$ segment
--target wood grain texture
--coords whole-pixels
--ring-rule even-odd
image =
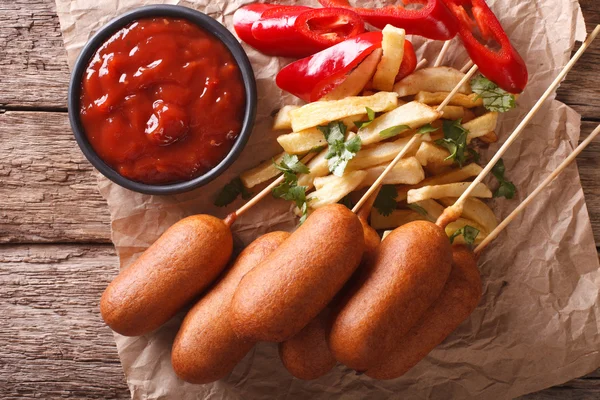
[[[43,112],[9,112],[0,115],[0,161],[0,242],[36,243],[41,242],[110,242],[109,214],[105,202],[99,194],[96,185],[96,179],[92,174],[93,169],[81,153],[70,130],[67,114]]]
[[[104,324],[99,314],[98,300],[107,283],[117,272],[117,258],[111,245],[84,246],[78,245],[0,245],[0,341],[0,399],[62,398],[79,399],[125,399],[129,397],[111,331]]]
[[[129,395],[110,330],[104,326],[99,316],[97,305],[100,294],[117,269],[117,260],[112,246],[100,244],[109,242],[109,219],[105,203],[97,192],[91,166],[85,161],[73,140],[65,111],[69,74],[53,0],[0,0],[0,109],[10,110],[0,116],[0,243],[35,243],[34,245],[0,244],[0,399],[62,398],[79,399],[128,399]],[[597,76],[600,71],[600,44],[594,44],[559,90],[558,98],[575,108],[587,120],[582,127],[582,137],[592,130],[600,119],[600,99]],[[600,242],[600,141],[595,141],[577,160],[597,243]],[[600,399],[600,369],[593,374],[522,398],[527,400]],[[589,30],[600,21],[600,8],[596,0],[580,0]],[[27,110],[51,111],[47,112],[17,112]],[[39,244],[52,242],[81,244]]]
[[[64,47],[53,0],[0,0],[0,107],[41,109],[48,108],[66,108],[66,98],[69,75]]]

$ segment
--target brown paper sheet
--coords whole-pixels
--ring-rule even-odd
[[[309,383],[293,379],[280,364],[275,344],[258,344],[228,378],[210,385],[191,385],[176,379],[170,364],[170,349],[181,315],[150,336],[135,338],[115,337],[128,384],[135,399],[187,399],[210,398],[228,399],[267,398],[404,398],[427,399],[465,398],[510,398],[558,384],[582,375],[600,366],[600,347],[598,297],[600,278],[598,259],[577,169],[573,164],[495,242],[486,252],[480,263],[484,284],[483,300],[471,317],[439,347],[402,379],[383,382],[360,376],[340,365],[326,377]],[[273,77],[286,60],[266,57],[248,48],[258,82],[260,100],[256,128],[244,154],[220,179],[192,193],[168,197],[155,197],[132,193],[100,177],[99,188],[108,203],[112,218],[113,239],[123,267],[148,246],[169,226],[182,217],[195,213],[208,213],[223,216],[241,203],[236,203],[226,210],[212,207],[213,195],[232,177],[279,152],[274,133],[269,128],[271,111],[294,100],[277,89]],[[583,20],[577,0],[488,0],[514,43],[526,60],[530,73],[529,86],[519,100],[519,108],[501,116],[499,131],[502,142],[566,63],[575,41],[585,37]],[[505,217],[576,145],[579,136],[580,116],[568,107],[554,100],[548,100],[541,111],[504,158],[509,176],[519,189],[516,201],[496,200],[492,205],[499,218]],[[136,0],[55,0],[70,64],[91,35],[113,17],[135,7],[160,1]],[[234,224],[235,233],[244,244],[263,233],[278,229],[292,229],[295,223],[288,204],[268,198]],[[179,3],[205,12],[231,28],[231,14],[248,0],[172,0],[164,3]],[[415,38],[414,43],[429,60],[433,60],[443,43]],[[448,57],[448,64],[461,67],[467,56],[456,39]],[[499,146],[494,144],[483,156],[489,158]],[[316,1],[299,3],[316,5]]]

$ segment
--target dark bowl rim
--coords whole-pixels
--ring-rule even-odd
[[[76,61],[72,72],[68,90],[68,110],[71,127],[76,140],[81,150],[92,165],[106,177],[115,183],[127,189],[144,194],[159,195],[177,194],[189,191],[205,185],[218,177],[238,158],[245,146],[252,132],[256,116],[257,98],[256,82],[251,64],[244,50],[233,34],[224,26],[209,16],[199,11],[187,7],[175,5],[151,5],[134,9],[114,18],[95,33],[88,41],[80,53]],[[127,178],[121,175],[101,159],[89,142],[82,125],[79,113],[81,86],[81,80],[89,61],[96,51],[112,34],[136,20],[151,17],[171,17],[185,19],[197,25],[210,33],[226,45],[233,56],[240,69],[246,94],[246,100],[243,125],[236,141],[224,159],[216,166],[204,174],[190,180],[176,183],[155,185],[138,182]]]

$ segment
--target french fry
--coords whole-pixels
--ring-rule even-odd
[[[382,56],[382,49],[376,49],[368,56],[352,71],[348,75],[344,81],[321,99],[321,101],[338,100],[343,99],[347,97],[359,95],[373,76]]]
[[[394,210],[390,215],[386,216],[380,214],[378,210],[374,209],[371,211],[370,226],[377,230],[384,229],[394,229],[407,223],[419,220],[426,220],[426,218],[420,214],[412,210],[400,209],[402,210]]]
[[[450,105],[443,108],[441,118],[443,119],[452,120],[456,120],[464,118],[465,114],[465,108],[460,106],[452,106]]]
[[[291,118],[290,113],[291,111],[299,108],[299,106],[291,105],[287,105],[282,107],[274,118],[273,126],[273,130],[292,130],[291,122]]]
[[[446,233],[449,237],[457,231],[467,225],[468,225],[480,231],[475,239],[473,244],[479,244],[488,234],[483,227],[474,221],[470,220],[466,218],[459,218],[458,220],[447,225],[445,229]],[[454,238],[453,243],[456,244],[466,244],[463,236],[459,235]]]
[[[473,93],[468,95],[460,93],[453,96],[448,105],[458,106],[466,108],[475,108],[483,105],[483,100],[477,94]],[[450,92],[431,92],[421,91],[415,96],[415,100],[429,105],[434,105],[441,104],[446,99]]]
[[[360,96],[348,97],[341,100],[325,101],[321,101],[310,103],[290,112],[293,131],[298,132],[310,128],[326,124],[332,121],[340,120],[352,116],[366,114],[366,106],[376,112],[383,112],[391,110],[397,107],[398,101],[397,94],[392,92],[380,92],[370,96]]]
[[[426,167],[425,169],[431,173],[436,174],[442,169],[444,169],[453,165],[454,161],[448,158],[450,155],[449,151],[434,144],[429,142],[422,142],[415,156],[416,158],[422,166]]]
[[[446,197],[460,197],[466,190],[470,184],[469,182],[463,182],[459,183],[455,183],[432,186],[425,186],[421,188],[409,190],[407,196],[407,201],[409,204],[428,199],[438,199]],[[492,193],[488,187],[483,183],[479,183],[474,189],[471,194],[471,197],[488,198],[492,198]]]
[[[498,117],[498,112],[489,112],[468,122],[468,123],[463,124],[463,127],[469,131],[467,142],[469,142],[473,139],[483,136],[495,130],[497,125]]]
[[[356,170],[362,170],[382,164],[390,161],[407,145],[411,138],[407,137],[398,139],[396,141],[383,143],[367,148],[360,150],[352,160],[350,160],[347,166],[347,171]],[[414,144],[408,152],[407,157],[412,156],[416,151],[423,140],[430,139],[426,134],[421,137],[418,137]]]
[[[328,145],[323,133],[316,128],[311,128],[300,132],[296,132],[278,136],[277,141],[287,154],[303,154],[320,147]]]
[[[289,154],[304,154],[317,148],[327,146],[327,142],[322,132],[318,128],[314,127],[298,132],[294,132],[289,134],[281,135],[277,138],[278,142],[285,151]],[[342,121],[346,126],[348,130],[355,128],[354,122],[362,120],[365,115],[358,115],[345,118]]]
[[[408,190],[417,189],[426,186],[431,186],[448,184],[465,181],[470,178],[477,176],[482,170],[480,166],[474,163],[471,163],[462,168],[458,169],[436,176],[428,178],[416,185],[408,186],[397,186],[398,197],[397,198],[398,201],[403,201],[407,199]]]
[[[404,54],[405,30],[391,25],[386,25],[382,31],[382,43],[383,55],[377,67],[373,80],[373,87],[378,90],[385,91],[392,91],[394,86],[395,80],[402,62]]]
[[[485,143],[489,144],[494,143],[498,141],[498,137],[496,133],[493,131],[485,135],[479,137],[479,141],[480,140]]]
[[[413,204],[419,207],[424,211],[426,218],[432,222],[435,222],[444,211],[444,207],[436,201],[432,199],[426,199]]]
[[[494,230],[497,226],[498,222],[494,213],[487,205],[478,199],[474,198],[468,198],[464,205],[462,215],[465,218],[473,221],[482,227],[484,232],[488,233]],[[442,198],[438,200],[446,207],[453,205],[456,202],[457,198]]]
[[[328,175],[330,173],[328,165],[328,161],[325,157],[329,150],[325,149],[312,159],[307,165],[310,171],[308,174],[302,174],[298,176],[298,186],[306,186],[308,191],[310,189],[314,186],[314,180],[316,178]]]
[[[310,208],[317,209],[326,205],[336,203],[359,186],[366,175],[366,171],[353,171],[341,177],[334,176],[330,179],[319,189],[311,193],[306,197]]]
[[[422,181],[425,177],[424,171],[421,165],[415,157],[408,157],[400,160],[383,180],[382,184],[416,184]],[[383,172],[387,166],[386,164],[373,167],[365,170],[367,175],[357,189],[372,185]]]
[[[405,125],[411,129],[415,129],[432,122],[440,118],[441,114],[434,109],[421,103],[414,101],[403,105],[374,119],[372,123],[360,129],[358,133],[361,138],[363,145],[372,144],[387,139],[379,133],[394,126]]]
[[[256,167],[244,172],[239,176],[243,184],[246,188],[251,188],[262,183],[267,181],[273,178],[281,172],[273,165],[273,160],[270,159],[263,162]],[[274,160],[277,164],[281,162],[285,154],[285,152],[275,157]]]
[[[465,74],[453,68],[447,67],[432,67],[418,70],[395,84],[394,91],[401,97],[415,95],[422,91],[433,92],[439,91],[450,92],[458,85],[465,75]],[[473,93],[468,82],[459,88],[459,93],[468,94]]]

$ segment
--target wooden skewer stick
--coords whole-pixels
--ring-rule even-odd
[[[394,167],[405,155],[415,143],[420,135],[421,134],[415,134],[402,150],[397,155],[386,168],[382,173],[361,198],[351,211],[357,213],[370,196],[377,190],[385,178]],[[441,113],[443,109],[460,89],[478,70],[477,66],[473,66],[470,71],[466,74],[456,86],[448,95],[442,104],[438,105],[437,111]]]
[[[464,65],[460,70],[460,71],[464,73],[465,72],[469,70],[474,64],[472,60],[468,60],[470,61]]]
[[[281,175],[264,189],[251,199],[245,204],[232,214],[228,215],[226,219],[227,224],[230,220],[230,225],[234,222],[236,218],[242,215],[259,202],[270,193],[273,189],[284,181],[284,177],[285,176]],[[317,153],[309,153],[301,160],[304,164],[308,163]]]
[[[415,68],[415,71],[418,70],[424,66],[428,63],[428,60],[424,58],[425,59],[421,59],[417,64]]]
[[[600,125],[561,163],[523,202],[506,218],[475,248],[474,253],[478,254],[505,229],[507,225],[529,205],[532,203],[536,196],[558,176],[568,166],[572,163],[575,159],[590,143],[600,132]]]
[[[433,67],[437,67],[441,66],[445,56],[448,51],[451,44],[451,40],[447,40],[444,44],[434,64],[433,63]]]
[[[547,98],[552,94],[600,32],[600,25],[598,25],[563,69],[525,117],[485,167],[455,203],[455,204],[445,209],[441,216],[437,220],[436,224],[443,228],[449,223],[458,219],[462,213],[464,204],[476,186],[483,180],[496,164],[513,142],[517,139],[520,134],[540,109]]]

